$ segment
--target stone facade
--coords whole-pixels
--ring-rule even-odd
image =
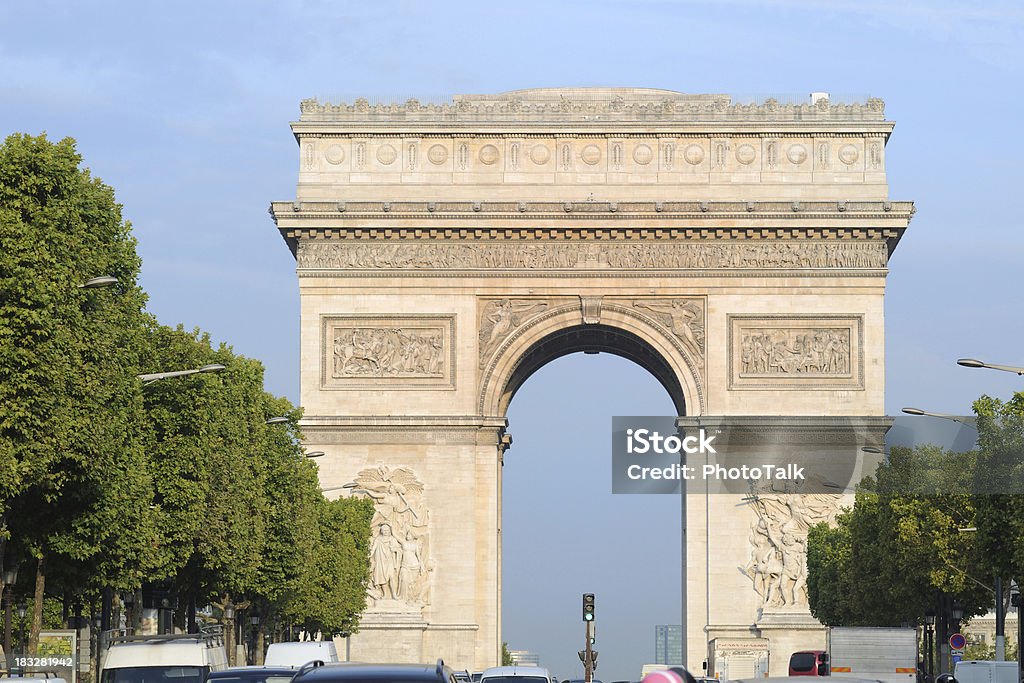
[[[672,394],[682,425],[701,416],[759,416],[767,427],[785,425],[791,438],[834,431],[843,419],[861,415],[859,430],[875,441],[884,433],[884,291],[888,260],[914,212],[911,203],[888,200],[884,147],[893,126],[880,102],[736,105],[725,96],[628,89],[522,91],[490,96],[459,96],[444,104],[301,103],[301,119],[291,125],[300,149],[296,200],[272,203],[271,214],[297,261],[301,303],[301,396],[309,445],[328,454],[319,460],[323,486],[376,500],[371,605],[350,645],[353,660],[431,661],[440,656],[460,668],[480,669],[498,662],[501,640],[501,466],[510,439],[505,414],[514,392],[538,367],[567,352],[599,350],[626,356],[652,372]],[[738,505],[734,495],[690,496],[686,500],[685,658],[697,670],[705,659],[720,670],[748,665],[784,674],[789,652],[823,645],[823,631],[807,612],[802,555],[808,523],[834,515],[837,496],[755,496],[756,505]]]

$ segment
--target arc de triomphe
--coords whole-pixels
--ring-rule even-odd
[[[273,218],[297,260],[301,305],[301,401],[308,444],[328,454],[319,461],[323,487],[375,499],[369,607],[351,644],[351,657],[363,661],[445,661],[476,670],[497,663],[501,641],[501,476],[508,402],[530,374],[554,358],[577,351],[603,351],[627,357],[656,375],[674,400],[679,416],[761,416],[770,425],[816,416],[816,429],[835,419],[859,415],[874,439],[884,435],[884,290],[888,259],[908,224],[914,206],[888,199],[884,148],[893,127],[880,100],[838,105],[822,94],[805,103],[734,104],[727,96],[638,89],[561,89],[458,96],[446,104],[301,103],[301,119],[291,124],[300,151],[296,200],[272,203]],[[764,497],[742,507],[727,496],[688,496],[685,515],[685,657],[696,671],[705,659],[721,674],[764,670],[784,674],[789,652],[824,644],[822,629],[809,615],[801,576],[806,526],[834,514],[835,505],[789,503],[785,496]],[[805,348],[817,361],[776,362]],[[773,585],[788,574],[788,593]]]

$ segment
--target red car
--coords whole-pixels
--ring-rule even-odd
[[[789,676],[829,676],[828,663],[828,654],[823,650],[810,650],[806,651],[795,652],[791,655],[789,666]]]

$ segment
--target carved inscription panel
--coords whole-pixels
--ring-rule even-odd
[[[730,316],[730,389],[838,389],[863,388],[862,317],[856,316]]]
[[[322,360],[321,384],[324,389],[341,389],[365,387],[415,388],[454,388],[455,368],[453,340],[455,323],[454,316],[323,316],[322,321]]]

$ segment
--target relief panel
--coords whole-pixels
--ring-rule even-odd
[[[863,320],[861,316],[737,316],[729,316],[729,385],[730,389],[863,389],[863,357],[862,334]]]
[[[321,388],[326,389],[373,388],[418,389],[426,388],[455,389],[455,351],[453,343],[455,332],[455,317],[427,315],[381,316],[353,316],[322,316],[321,335]]]

